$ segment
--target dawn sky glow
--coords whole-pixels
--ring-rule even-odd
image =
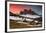
[[[10,12],[11,12],[15,14],[21,14],[19,13],[25,9],[30,9],[31,5],[30,7],[25,5],[21,5],[15,4],[10,4]]]

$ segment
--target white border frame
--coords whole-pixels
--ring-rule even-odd
[[[37,30],[44,29],[44,4],[38,3],[30,3],[18,2],[7,2],[7,32],[16,31],[22,31],[26,30],[24,31],[31,30]],[[42,27],[40,28],[28,28],[16,29],[10,29],[9,26],[9,4],[21,4],[32,5],[41,5],[42,7]]]

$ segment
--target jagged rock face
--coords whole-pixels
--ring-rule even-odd
[[[8,12],[10,13],[10,16],[16,15],[11,12]]]
[[[37,15],[35,12],[30,9],[29,10],[25,9],[23,10],[25,11],[21,11],[20,14],[28,14]]]
[[[25,9],[24,10],[20,12],[20,14],[17,15],[23,14],[28,14],[35,15],[39,15],[30,9],[29,10]],[[18,14],[15,14],[11,12],[10,11],[10,16],[15,16]]]
[[[9,12],[10,14],[10,16],[17,16],[17,15],[11,12]]]

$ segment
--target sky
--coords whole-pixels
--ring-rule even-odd
[[[30,10],[28,9],[32,9],[32,11],[33,11],[39,15],[43,14],[42,13],[42,6],[38,5],[28,5],[16,4],[10,4],[9,8],[10,7],[9,11],[10,9],[10,13],[11,12],[15,14],[21,14],[19,13],[25,9]]]
[[[21,14],[19,13],[25,9],[27,9],[27,10],[31,9],[31,6],[22,5],[18,4],[10,4],[10,12],[11,12],[15,14]]]

